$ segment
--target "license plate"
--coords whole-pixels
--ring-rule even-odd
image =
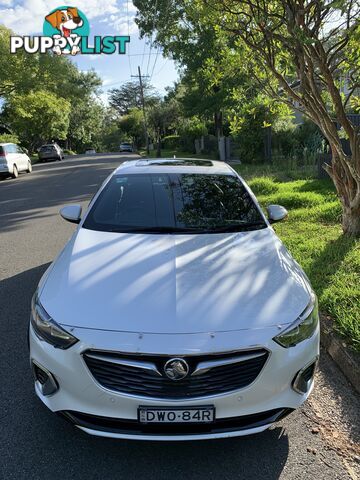
[[[139,422],[144,424],[153,423],[165,423],[169,424],[176,423],[212,423],[215,419],[215,407],[211,406],[189,407],[190,408],[178,407],[169,408],[159,407],[144,407],[140,406],[138,409],[138,416]]]

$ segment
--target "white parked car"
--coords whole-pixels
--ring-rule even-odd
[[[32,172],[32,166],[30,158],[20,146],[13,143],[0,143],[0,176],[12,176],[13,178],[17,178],[20,172],[25,172],[29,173]]]
[[[306,276],[276,235],[270,223],[286,216],[286,210],[279,206],[269,206],[267,220],[249,188],[233,169],[223,162],[175,159],[167,160],[137,160],[124,163],[104,183],[82,217],[79,205],[67,205],[60,213],[65,219],[79,226],[61,253],[43,276],[33,297],[29,332],[30,356],[37,395],[49,409],[63,415],[84,431],[95,435],[131,439],[172,440],[203,439],[245,435],[262,431],[301,405],[310,394],[319,353],[319,323],[316,297]]]

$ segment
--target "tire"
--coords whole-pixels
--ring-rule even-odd
[[[31,173],[32,171],[32,166],[31,162],[28,162],[28,169],[26,171],[27,173]]]
[[[14,163],[13,168],[13,172],[12,176],[13,178],[17,178],[19,174],[18,171],[17,167]]]

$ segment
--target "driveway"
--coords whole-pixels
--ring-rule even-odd
[[[360,457],[358,447],[360,423],[359,400],[347,382],[324,353],[322,357],[316,389],[305,406],[264,433],[242,438],[203,442],[171,443],[120,441],[89,436],[48,411],[35,396],[28,358],[26,339],[31,297],[42,274],[71,235],[75,227],[61,219],[57,211],[66,203],[80,203],[85,207],[104,179],[123,160],[137,157],[133,155],[97,154],[66,159],[62,162],[35,165],[33,173],[0,182],[0,336],[2,343],[0,350],[0,419],[0,479],[7,479],[148,479],[267,479],[354,479],[359,471]]]

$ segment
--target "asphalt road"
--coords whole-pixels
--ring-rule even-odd
[[[19,178],[0,181],[0,425],[0,479],[149,479],[314,479],[355,479],[359,464],[352,461],[359,435],[359,420],[358,399],[341,374],[324,354],[318,378],[318,385],[310,400],[304,407],[262,434],[234,439],[184,443],[167,443],[122,441],[92,437],[75,428],[47,410],[35,396],[29,364],[26,337],[31,297],[42,274],[61,249],[75,227],[59,218],[58,211],[63,204],[76,202],[86,205],[101,183],[112,169],[129,156],[113,155],[85,156],[69,158],[64,161],[36,166],[32,174],[22,174]]]

